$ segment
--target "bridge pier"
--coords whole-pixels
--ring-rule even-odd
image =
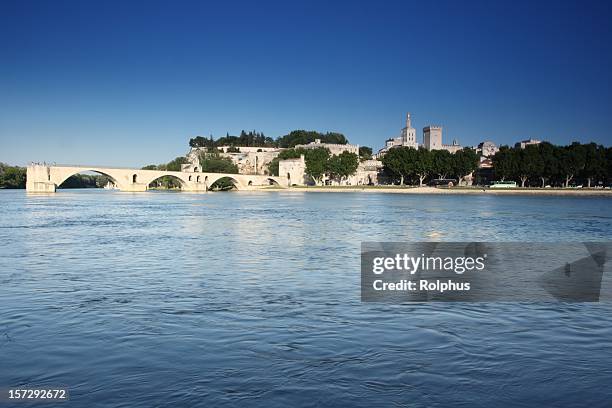
[[[181,187],[182,191],[191,192],[204,192],[208,191],[207,185],[202,183],[192,183],[188,184],[186,183]]]
[[[28,166],[26,177],[26,191],[29,192],[52,193],[56,192],[56,185],[54,181],[51,177],[50,167],[43,165],[36,165],[32,166]]]
[[[142,183],[125,183],[127,184],[117,186],[120,191],[131,192],[144,192],[148,190],[148,184]]]
[[[38,182],[35,181],[31,182],[26,182],[26,192],[43,193],[56,193],[56,187],[55,183],[51,182]]]

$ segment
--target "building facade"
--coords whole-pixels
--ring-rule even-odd
[[[353,185],[375,185],[379,183],[379,176],[382,172],[383,166],[382,162],[373,158],[372,160],[367,160],[360,162],[356,172],[354,176],[351,176],[347,182]]]
[[[359,156],[359,145],[347,144],[339,144],[321,143],[321,139],[316,139],[315,141],[307,144],[300,145],[296,145],[295,148],[309,149],[326,148],[329,150],[331,155],[338,155],[344,152],[354,153]]]
[[[481,155],[481,156],[488,157],[494,156],[499,150],[498,146],[493,142],[491,141],[484,141],[479,144],[477,148],[475,149],[477,153]]]
[[[260,151],[251,151],[243,152],[241,147],[240,152],[232,153],[221,153],[220,156],[230,158],[234,164],[238,167],[239,174],[260,175],[269,175],[269,163],[280,154],[280,150]]]
[[[385,146],[374,155],[375,158],[380,159],[392,148],[402,146],[416,149],[423,148],[430,150],[446,150],[451,153],[455,153],[463,148],[455,139],[451,144],[443,144],[443,128],[440,126],[426,126],[423,130],[423,143],[419,145],[416,139],[416,130],[412,127],[411,120],[411,114],[407,112],[406,121],[406,125],[401,131],[399,137],[392,138],[385,140]]]
[[[514,147],[524,149],[526,146],[531,145],[536,145],[542,143],[542,141],[541,140],[533,139],[528,139],[516,143]]]

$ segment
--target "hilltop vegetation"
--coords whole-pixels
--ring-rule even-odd
[[[280,137],[276,140],[277,146],[283,148],[291,148],[301,144],[307,144],[313,142],[317,139],[320,139],[322,143],[339,144],[348,144],[348,141],[343,134],[334,132],[320,133],[315,131],[295,130],[288,134]]]
[[[214,140],[212,136],[208,138],[198,136],[189,140],[190,147],[195,147],[212,149],[223,146],[272,147],[291,148],[300,144],[307,144],[316,140],[320,139],[322,143],[346,144],[349,142],[343,134],[332,132],[322,133],[315,131],[295,130],[286,135],[278,137],[276,140],[261,133],[254,131],[245,132],[244,129],[239,136],[231,136],[228,134],[224,137]]]

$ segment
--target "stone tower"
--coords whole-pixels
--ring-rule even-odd
[[[443,148],[442,143],[442,126],[428,126],[423,129],[423,144],[426,149],[431,150],[439,150]]]
[[[416,149],[418,148],[416,138],[416,131],[411,125],[411,117],[410,113],[407,113],[406,118],[406,126],[402,129],[401,136],[402,146],[412,147]]]

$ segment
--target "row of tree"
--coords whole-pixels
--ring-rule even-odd
[[[301,144],[307,144],[319,139],[324,143],[346,144],[349,142],[343,134],[332,132],[322,133],[314,131],[299,130],[295,130],[286,135],[278,137],[276,140],[270,137],[265,136],[263,132],[252,131],[246,132],[242,130],[239,136],[230,136],[229,134],[216,140],[211,136],[208,138],[198,136],[189,140],[190,147],[199,148],[206,148],[211,151],[218,147],[225,146],[271,147],[291,148]]]
[[[329,149],[320,147],[314,149],[294,148],[283,150],[278,157],[272,160],[268,167],[270,174],[279,176],[279,161],[287,159],[298,158],[304,154],[305,166],[305,173],[317,184],[321,184],[324,177],[340,182],[344,180],[355,173],[359,164],[359,158],[356,154],[345,151],[338,155],[331,155]]]
[[[26,180],[26,169],[22,167],[15,166],[11,166],[0,162],[0,188],[15,189],[21,189],[25,188]]]
[[[503,146],[493,157],[494,176],[501,180],[512,180],[520,183],[522,187],[529,185],[538,185],[544,188],[547,184],[569,187],[571,182],[581,182],[589,187],[596,185],[601,185],[612,180],[612,147],[606,147],[594,143],[582,144],[575,142],[567,146],[556,146],[546,142],[535,145],[529,145],[524,148]]]
[[[406,183],[422,185],[426,179],[431,178],[445,179],[452,178],[459,180],[459,181],[477,169],[479,161],[479,157],[473,149],[466,148],[453,154],[445,150],[438,150],[416,149],[409,147],[397,147],[389,150],[382,159],[384,172],[388,179],[393,183],[398,183],[402,185]]]

